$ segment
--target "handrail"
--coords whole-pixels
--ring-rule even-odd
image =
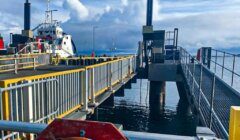
[[[201,103],[200,97],[203,97],[205,102],[206,102],[208,107],[210,110],[210,119],[209,126],[211,129],[213,121],[212,118],[214,117],[221,128],[222,132],[223,131],[225,138],[228,138],[229,136],[227,129],[226,129],[221,121],[217,115],[213,107],[214,96],[215,92],[215,82],[217,81],[213,80],[212,87],[211,92],[212,90],[211,97],[212,95],[211,102],[211,103],[209,102],[202,89],[201,82],[202,84],[202,74],[203,68],[206,69],[208,69],[206,65],[204,65],[193,56],[189,53],[184,48],[180,48],[181,62],[182,68],[184,69],[183,72],[184,72],[187,79],[190,79],[187,77],[191,77],[193,81],[192,85],[189,86],[193,89],[190,90],[194,96],[195,91],[194,88],[195,87],[194,84],[196,84],[196,88],[198,88],[200,93],[198,99],[199,97],[198,104],[198,109],[202,116],[203,116],[202,112],[200,108],[200,101]],[[199,85],[198,83],[194,75],[195,75],[195,69],[196,65],[200,65],[201,67],[200,78]],[[217,77],[217,76],[214,72],[210,71],[209,72],[213,75],[214,80]],[[191,72],[190,66],[191,63],[193,65],[193,69]],[[195,98],[197,99],[196,96]]]
[[[240,58],[240,56],[236,54],[229,53],[224,51],[213,49],[211,48],[212,53],[211,57],[206,57],[205,59],[209,61],[214,64],[214,72],[217,73],[217,66],[221,67],[221,75],[218,76],[222,78],[220,79],[224,79],[224,70],[226,70],[232,74],[231,77],[231,83],[227,83],[233,87],[234,82],[234,78],[236,75],[239,79],[240,77],[240,73],[238,73],[235,71],[236,65],[236,59],[239,58]],[[226,58],[231,58],[233,59],[229,62],[227,63],[231,63],[232,67],[230,70],[229,66],[228,68],[225,63],[226,63]],[[222,57],[222,61],[221,59],[222,64],[221,65],[218,61],[218,57],[219,58]],[[215,53],[212,52],[214,51]],[[220,53],[222,54],[219,54]],[[228,55],[230,56],[227,56]],[[214,58],[216,59],[213,59]]]

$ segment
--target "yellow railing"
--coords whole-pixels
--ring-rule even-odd
[[[101,63],[102,64],[97,64],[83,68],[58,72],[44,74],[17,78],[0,81],[0,89],[7,89],[2,92],[0,98],[1,101],[0,106],[0,111],[2,111],[3,117],[1,119],[13,121],[45,122],[49,122],[55,118],[61,118],[78,109],[86,110],[88,107],[88,102],[95,103],[95,98],[103,93],[107,90],[111,90],[112,87],[125,78],[134,73],[135,69],[135,59],[134,55],[129,57],[119,58],[119,59]],[[49,80],[55,79],[57,82],[52,81],[50,83]],[[50,114],[53,114],[42,120],[40,120]],[[24,84],[29,84],[26,86],[20,86]],[[16,102],[17,100],[22,101],[17,103]],[[14,114],[18,114],[18,116],[14,116]],[[21,100],[18,98],[21,97]]]

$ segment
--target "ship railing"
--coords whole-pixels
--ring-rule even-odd
[[[180,51],[181,65],[182,69],[191,94],[194,98],[194,102],[197,109],[201,116],[203,124],[207,126],[215,132],[218,136],[218,137],[228,139],[229,135],[228,132],[228,128],[223,121],[227,121],[225,120],[221,120],[217,114],[216,115],[216,110],[217,106],[215,106],[215,97],[214,99],[216,92],[216,83],[217,75],[209,70],[206,65],[204,65],[200,62],[193,56],[184,49],[180,47]],[[208,75],[211,79],[211,83],[208,84],[208,88],[204,83],[203,85],[204,79],[204,71],[206,71],[210,74]]]
[[[130,56],[115,60],[110,61],[78,69],[65,71],[25,77],[0,81],[0,120],[4,120],[25,122],[50,123],[55,118],[62,118],[70,114],[75,111],[91,112],[89,106],[91,103],[91,107],[98,104],[98,100],[96,98],[106,92],[113,92],[113,87],[118,84],[122,84],[126,78],[131,78],[131,75],[135,73],[136,67],[136,56]],[[14,133],[2,131],[1,135],[3,140],[4,139],[10,138],[15,139],[25,136],[23,133]]]
[[[213,49],[211,47],[211,56],[209,59],[211,64],[210,65],[210,69],[216,73],[220,78],[232,87],[239,92],[240,92],[240,87],[238,83],[240,82],[240,70],[238,65],[240,64],[240,56],[235,54],[229,53],[224,51]],[[209,57],[205,58],[208,59],[208,58]],[[230,77],[232,78],[229,78]]]
[[[18,72],[18,70],[24,69],[28,69],[33,68],[35,71],[36,67],[49,64],[50,62],[50,55],[48,54],[38,54],[40,55],[19,56],[4,58],[0,58],[0,73],[14,71],[16,75]]]

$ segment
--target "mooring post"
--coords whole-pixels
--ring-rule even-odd
[[[213,117],[212,119],[213,113],[213,106],[214,102],[215,90],[215,82],[216,78],[215,74],[213,74],[212,85],[211,93],[211,97],[210,112],[210,119],[209,126],[210,130],[212,127],[212,123]]]

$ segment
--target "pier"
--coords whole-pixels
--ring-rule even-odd
[[[140,68],[136,65],[137,61],[135,56],[128,56],[126,57],[120,57],[113,59],[106,59],[100,62],[92,59],[94,64],[86,66],[79,63],[69,64],[50,65],[50,61],[47,65],[40,65],[35,68],[27,68],[20,70],[15,74],[15,70],[1,73],[0,85],[1,97],[0,95],[1,102],[0,106],[1,120],[34,123],[50,123],[53,119],[58,118],[85,119],[87,114],[94,114],[94,108],[101,104],[117,91],[136,75]],[[205,126],[211,129],[220,138],[229,138],[230,116],[231,106],[240,106],[239,97],[240,94],[213,72],[209,69],[207,64],[204,64],[191,55],[184,49],[180,47],[176,50],[180,56],[172,59],[160,64],[150,64],[148,69],[152,69],[148,74],[151,85],[160,84],[159,94],[162,94],[165,85],[163,83],[166,81],[174,81],[182,84],[186,91],[186,95],[180,95],[181,98],[187,97],[187,100],[192,104],[194,109],[200,114],[200,122]],[[19,133],[8,134],[2,133],[2,139],[16,136],[21,137]],[[202,56],[202,58],[207,58],[207,56]],[[155,74],[154,78],[151,74]],[[152,100],[157,99],[152,97]]]
[[[93,50],[93,57],[76,55],[76,46],[70,38],[71,36],[64,33],[58,32],[62,39],[66,39],[69,43],[63,42],[61,47],[57,46],[43,46],[39,41],[36,55],[33,51],[34,42],[22,44],[22,49],[14,55],[10,55],[0,56],[0,140],[17,139],[35,139],[53,124],[59,122],[64,125],[64,121],[76,121],[68,124],[85,123],[88,116],[98,115],[98,107],[103,106],[114,107],[114,98],[118,96],[124,96],[123,89],[131,87],[131,83],[138,79],[146,79],[150,82],[149,91],[149,110],[156,110],[164,106],[166,94],[166,82],[175,82],[182,102],[188,103],[190,107],[186,109],[188,113],[196,113],[198,117],[196,132],[196,136],[184,136],[148,133],[144,132],[137,132],[122,130],[121,124],[116,124],[104,123],[104,125],[112,126],[113,130],[111,134],[118,134],[122,137],[130,140],[141,139],[161,140],[162,139],[176,140],[224,139],[235,140],[240,137],[240,92],[238,86],[240,79],[240,72],[236,71],[237,64],[236,63],[240,56],[208,47],[203,47],[198,50],[197,55],[192,54],[178,43],[179,29],[174,27],[173,31],[159,30],[155,30],[152,25],[153,9],[153,0],[147,0],[147,15],[146,24],[142,29],[143,40],[138,42],[138,47],[137,54],[124,56],[108,57],[96,57]],[[22,35],[13,35],[13,38],[18,39],[23,36],[33,39],[32,31],[27,25],[23,31]],[[85,137],[85,129],[78,132],[77,136]],[[25,4],[25,9],[29,10],[30,4],[27,0]],[[25,18],[30,20],[29,16],[30,12],[26,10]],[[107,131],[98,128],[93,131],[101,131],[102,133]],[[232,68],[226,67],[227,60],[232,66]],[[43,53],[38,53],[47,48],[49,52]],[[39,31],[40,37],[47,32]],[[93,47],[94,45],[94,29],[97,27],[93,27]],[[23,50],[26,54],[20,54]],[[226,59],[231,58],[232,62]],[[71,52],[66,52],[65,48]],[[48,9],[47,15],[50,14]],[[91,122],[98,126],[95,122]],[[54,21],[49,21],[49,24]],[[55,34],[56,32],[50,31]]]

